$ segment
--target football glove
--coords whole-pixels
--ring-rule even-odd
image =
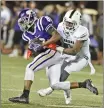
[[[34,38],[36,39],[31,40],[28,48],[34,52],[41,52],[42,49],[43,51],[42,41],[38,39],[40,38]]]

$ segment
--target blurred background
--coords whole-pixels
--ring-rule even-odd
[[[25,8],[29,8],[35,10],[37,14],[38,17],[40,17],[44,15],[47,15],[51,17],[53,21],[55,27],[57,28],[58,24],[63,20],[63,17],[68,10],[77,8],[81,12],[82,16],[82,25],[87,27],[89,31],[90,35],[89,37],[91,41],[90,47],[91,57],[93,63],[98,65],[102,65],[103,53],[103,1],[68,1],[35,1],[6,1],[2,0],[1,3],[1,40],[0,45],[1,49],[1,53],[4,55],[5,54],[9,56],[7,57],[16,57],[20,56],[26,59],[26,55],[27,43],[22,40],[22,33],[19,28],[18,25],[17,21],[18,15],[21,10]]]

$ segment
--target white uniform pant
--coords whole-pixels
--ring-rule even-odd
[[[46,70],[46,74],[49,80],[50,87],[51,86],[55,84],[55,83],[60,82],[61,68],[61,64],[56,64],[50,67],[47,67]]]
[[[88,60],[87,59],[83,57],[84,58],[78,58],[75,56],[73,56],[66,60],[68,63],[64,69],[66,71],[70,74],[73,72],[78,72],[88,65]]]
[[[50,66],[54,64],[56,64],[62,61],[64,59],[62,58],[60,53],[50,49],[46,50],[45,52],[41,53],[37,56],[36,56],[32,62],[27,65],[25,74],[25,78],[23,79],[28,80],[32,80],[33,82],[34,78],[34,72],[35,72],[48,66]]]
[[[68,62],[66,66],[65,65],[64,70],[68,72],[70,74],[73,72],[78,72],[83,69],[83,68],[87,66],[88,62],[89,61],[84,58],[82,58],[77,61],[77,60],[76,56],[70,56],[72,57],[65,59],[67,60],[64,60]],[[61,68],[61,66],[64,64],[58,63],[60,64],[56,64],[48,68],[46,68],[46,73],[48,77],[50,83],[50,87],[51,86],[59,82],[60,82]]]
[[[62,55],[60,53],[50,49],[49,49],[44,52],[35,57],[33,61],[27,65],[26,69],[25,76],[24,80],[32,80],[33,82],[34,78],[34,72],[35,72],[46,67],[49,67],[55,64],[59,64],[61,65],[65,59],[67,62],[67,60],[71,61],[69,60],[75,60],[76,57],[75,56],[67,55],[66,54]],[[72,69],[73,66],[74,68],[75,69],[75,65],[76,66],[76,70],[74,70],[70,70],[70,67],[67,65],[65,69],[65,70],[69,72],[76,71],[80,70],[81,69],[85,66],[86,63],[87,65],[85,58],[83,58],[84,60],[78,62],[78,64],[76,63],[74,63],[70,65]],[[51,76],[57,75],[55,76],[59,76],[59,72],[61,72],[61,70],[57,73],[55,69],[56,74],[54,74]],[[57,72],[59,69],[58,67]],[[54,70],[53,68],[52,70]]]
[[[42,53],[35,57],[33,61],[32,62],[28,64],[28,67],[35,72],[43,68],[57,63],[61,61],[62,60],[61,55],[60,53],[53,50],[50,50],[50,49]]]

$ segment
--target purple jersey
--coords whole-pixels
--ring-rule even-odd
[[[31,42],[30,41],[30,40],[36,38],[37,37],[42,39],[46,41],[47,40],[51,38],[51,35],[47,32],[49,28],[53,25],[53,23],[50,17],[46,16],[43,16],[36,21],[38,22],[35,22],[34,31],[35,32],[32,32],[28,31],[24,32],[22,36],[23,40]]]

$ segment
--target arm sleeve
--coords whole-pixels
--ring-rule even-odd
[[[42,23],[43,27],[46,32],[50,29],[49,28],[53,26],[53,22],[51,18],[47,16],[44,16],[42,19]]]

